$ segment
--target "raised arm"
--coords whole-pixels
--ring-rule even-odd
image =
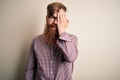
[[[78,40],[77,42],[77,37],[73,35],[67,34],[69,33],[63,32],[65,33],[62,33],[57,42],[57,43],[59,46],[63,51],[63,53],[65,60],[71,63],[75,61],[77,59],[78,53],[77,46],[78,42],[77,44]]]

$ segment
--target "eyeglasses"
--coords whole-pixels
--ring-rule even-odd
[[[57,17],[53,16],[48,16],[48,19],[51,21],[53,21],[57,20]]]

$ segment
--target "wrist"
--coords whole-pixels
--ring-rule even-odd
[[[63,32],[64,34],[65,30],[63,31],[59,31],[59,37]]]

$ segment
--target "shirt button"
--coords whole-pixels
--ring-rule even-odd
[[[52,70],[51,73],[52,75]]]
[[[53,61],[50,62],[53,63]]]

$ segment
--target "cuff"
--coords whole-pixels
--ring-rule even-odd
[[[59,37],[60,40],[69,41],[71,41],[71,39],[68,33],[67,32],[63,32]]]

